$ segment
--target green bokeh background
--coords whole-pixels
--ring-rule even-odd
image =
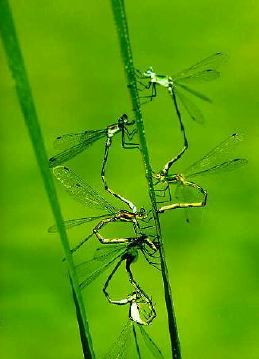
[[[127,0],[127,9],[131,38],[137,66],[141,69],[151,65],[161,73],[173,73],[217,51],[226,52],[230,57],[222,69],[223,77],[218,81],[199,88],[214,99],[213,105],[199,104],[206,117],[206,125],[200,126],[186,118],[186,127],[190,142],[190,149],[183,160],[183,168],[233,132],[238,131],[245,133],[245,140],[238,153],[249,159],[249,165],[244,169],[224,175],[207,178],[199,182],[209,190],[208,208],[199,210],[202,216],[191,225],[185,224],[182,210],[164,214],[161,219],[176,312],[184,359],[259,359],[258,276],[258,167],[258,89],[259,71],[258,28],[259,2],[254,0],[242,1],[202,0],[183,2],[161,0],[141,1]],[[1,151],[2,157],[1,186],[2,220],[0,249],[1,283],[0,306],[1,357],[7,359],[61,359],[82,358],[76,320],[65,268],[61,261],[63,253],[58,237],[47,233],[47,227],[53,223],[53,219],[16,97],[14,86],[8,70],[2,46],[0,52],[0,77]],[[52,1],[12,0],[11,4],[48,152],[53,154],[52,141],[59,134],[87,129],[102,128],[115,121],[119,114],[131,110],[109,1]],[[182,145],[177,121],[166,93],[161,90],[157,100],[143,109],[146,132],[154,169],[159,169]],[[101,290],[105,274],[84,293],[89,321],[97,357],[101,358],[119,333],[127,317],[127,309],[110,306],[105,300]],[[114,142],[107,175],[112,187],[140,206],[148,204],[141,157],[137,151],[122,151],[118,137]],[[159,274],[140,260],[134,267],[141,285],[152,295],[159,315],[149,331],[159,344],[166,358],[170,355],[162,287]],[[99,173],[103,150],[102,141],[68,164],[97,188],[102,190]],[[58,186],[64,217],[69,218],[94,214],[74,201]],[[71,242],[75,243],[90,231],[91,226],[71,232]],[[96,244],[94,239],[80,256],[88,259],[93,254]],[[113,228],[113,235],[123,232]],[[124,283],[121,275],[117,284]],[[146,352],[144,358],[151,358]]]

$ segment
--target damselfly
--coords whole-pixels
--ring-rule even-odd
[[[156,314],[154,306],[151,299],[147,295],[139,286],[134,291],[126,297],[122,299],[114,300],[108,296],[109,303],[121,306],[124,305],[129,305],[129,319],[139,325],[150,325],[155,318]]]
[[[121,264],[125,262],[127,272],[130,278],[130,272],[131,271],[127,270],[132,263],[137,261],[139,253],[140,251],[148,263],[153,266],[157,268],[159,264],[157,261],[157,255],[158,243],[152,241],[156,248],[156,252],[152,249],[146,244],[145,239],[145,234],[141,237],[137,238],[133,241],[127,244],[116,244],[105,246],[98,247],[94,256],[92,259],[84,261],[77,265],[77,270],[80,280],[80,286],[82,290],[87,287],[96,279],[115,263],[117,263],[111,274],[108,276],[107,281],[104,286],[104,292],[108,292],[106,290],[111,279]],[[108,294],[107,298],[109,301]]]
[[[181,197],[186,199],[183,202],[175,203],[163,206],[158,210],[161,213],[168,210],[179,208],[202,207],[206,205],[207,197],[207,191],[199,185],[192,181],[193,178],[205,175],[221,173],[220,172],[233,170],[247,164],[247,160],[242,158],[229,159],[228,156],[234,145],[241,141],[242,137],[235,133],[209,152],[199,160],[195,162],[184,171],[182,172],[185,174],[168,174],[168,172],[173,163],[175,163],[179,156],[177,156],[168,162],[160,172],[154,175],[154,176],[157,181],[155,184],[161,183],[165,184],[165,188],[159,191],[163,191],[162,197],[168,190],[170,202],[172,199],[170,191],[170,185],[177,185],[176,191],[177,190],[183,193],[175,197]],[[202,196],[202,200],[197,202],[185,202],[189,195],[185,190],[189,188],[192,188],[198,191]]]
[[[107,213],[94,217],[90,217],[75,219],[71,219],[64,222],[65,228],[71,228],[92,221],[101,219],[97,225],[94,228],[89,236],[83,240],[75,247],[70,251],[74,252],[78,250],[84,243],[94,235],[95,235],[102,244],[123,244],[121,243],[129,244],[139,240],[143,243],[143,242],[153,250],[156,251],[157,249],[154,243],[150,240],[148,236],[143,237],[142,230],[152,227],[153,226],[147,225],[141,228],[139,221],[140,221],[146,224],[153,218],[149,218],[144,208],[141,208],[140,211],[131,212],[126,210],[119,210],[117,209],[107,201],[88,184],[67,167],[61,166],[57,166],[52,170],[55,176],[63,185],[68,193],[76,200],[88,207],[90,207],[104,210]],[[137,237],[117,238],[105,238],[100,234],[100,230],[105,226],[115,222],[128,222],[132,223]],[[56,226],[49,227],[49,232],[56,232],[57,230]]]
[[[184,142],[184,147],[180,154],[180,157],[188,147],[188,143],[178,103],[178,98],[188,114],[194,121],[202,123],[203,121],[203,116],[201,112],[194,102],[184,95],[183,91],[185,91],[204,101],[211,102],[210,98],[194,89],[189,87],[188,85],[196,82],[206,82],[217,79],[220,75],[220,73],[217,69],[225,58],[225,54],[218,52],[181,71],[172,76],[156,74],[152,67],[149,68],[143,73],[137,70],[136,73],[140,80],[137,82],[147,89],[151,88],[151,95],[145,96],[151,100],[157,95],[157,87],[158,85],[166,88],[173,101],[180,126]],[[140,79],[148,79],[148,84],[143,83]]]
[[[130,307],[133,314],[135,309],[135,321],[137,321],[137,312],[136,310],[139,299],[148,298],[140,288],[134,279],[130,268],[131,264],[137,259],[140,250],[149,264],[156,265],[151,259],[158,248],[156,243],[151,240],[148,236],[142,233],[143,229],[149,228],[149,225],[140,228],[139,220],[143,221],[148,220],[147,215],[144,209],[135,213],[124,210],[117,210],[96,192],[93,188],[80,178],[72,171],[66,167],[62,166],[58,166],[53,169],[54,175],[64,186],[67,191],[77,200],[88,206],[105,210],[109,213],[100,216],[83,218],[65,221],[64,224],[68,228],[80,225],[87,222],[105,217],[94,228],[91,234],[70,251],[76,252],[83,244],[95,234],[99,241],[103,244],[120,244],[120,246],[111,249],[110,253],[101,256],[102,261],[98,255],[94,260],[83,263],[78,266],[79,272],[86,268],[88,275],[85,274],[83,279],[80,285],[82,289],[89,284],[103,272],[117,259],[118,262],[112,272],[109,276],[104,286],[103,291],[110,303],[117,304],[123,303],[116,303],[110,299],[107,289],[110,281],[122,262],[126,262],[126,270],[128,274],[130,282],[135,288],[134,294],[126,304],[130,303]],[[129,222],[133,223],[136,236],[123,238],[105,238],[100,234],[100,230],[106,225],[115,222]],[[56,232],[56,227],[52,226],[48,232]],[[122,249],[121,244],[126,244]]]
[[[126,252],[126,257],[124,254],[116,265],[104,284],[103,291],[109,303],[119,305],[130,304],[129,317],[130,319],[140,325],[149,325],[153,321],[156,316],[156,313],[152,301],[149,297],[139,285],[133,276],[131,269],[131,265],[136,259],[139,254],[136,247]],[[125,298],[117,300],[112,299],[108,291],[108,287],[114,275],[118,270],[119,267],[124,259],[126,263],[126,269],[128,276],[129,281],[134,288],[134,292]],[[140,318],[142,313],[144,314],[144,319]],[[148,308],[148,312],[146,311],[146,307]]]
[[[129,305],[129,319],[140,325],[148,325],[153,321],[156,316],[155,309],[151,299],[139,285],[133,276],[131,269],[132,263],[136,261],[138,254],[138,249],[144,250],[144,248],[138,247],[132,243],[122,250],[117,247],[107,253],[103,253],[103,249],[99,248],[102,253],[100,256],[99,252],[92,260],[81,263],[77,266],[77,271],[80,281],[80,288],[83,289],[87,286],[102,273],[117,259],[117,263],[111,273],[108,277],[103,287],[103,291],[109,303],[116,305]],[[122,262],[125,262],[129,281],[135,290],[132,293],[121,299],[112,299],[108,291],[108,287],[112,279]]]
[[[148,333],[143,326],[138,325],[131,321],[128,321],[124,326],[119,336],[116,340],[112,345],[109,351],[105,354],[104,359],[121,359],[132,358],[132,351],[136,352],[136,356],[133,357],[142,358],[143,352],[147,350],[150,358],[163,359],[164,357],[159,347],[158,346]]]
[[[103,129],[95,130],[88,130],[77,133],[73,133],[62,135],[56,138],[54,145],[59,152],[59,153],[49,159],[49,167],[54,167],[58,165],[62,164],[71,159],[85,150],[91,145],[100,139],[106,137],[106,141],[105,148],[111,145],[111,142],[114,135],[121,132],[122,148],[135,148],[139,146],[133,143],[127,142],[126,137],[130,142],[136,132],[135,128],[131,133],[128,129],[128,127],[133,125],[136,121],[129,121],[128,116],[125,114],[118,118],[117,122]]]
[[[131,270],[131,266],[138,258],[139,251],[141,251],[148,263],[158,269],[159,262],[155,261],[157,260],[156,251],[150,249],[146,244],[144,234],[142,238],[138,238],[126,245],[116,245],[104,246],[97,248],[94,258],[80,263],[76,267],[80,282],[80,287],[82,290],[89,286],[89,285],[109,268],[110,268],[113,263],[117,262],[111,273],[108,276],[103,287],[103,292],[109,303],[117,305],[129,305],[129,318],[133,321],[141,325],[147,325],[151,323],[156,316],[156,313],[152,301],[139,285],[134,278]],[[130,284],[133,286],[134,290],[131,294],[121,299],[112,299],[110,294],[108,291],[109,284],[122,263],[124,263]],[[158,244],[156,244],[156,248],[158,248]]]

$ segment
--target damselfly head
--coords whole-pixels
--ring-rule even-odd
[[[143,72],[143,76],[147,78],[153,77],[151,76],[155,73],[154,72],[152,67],[150,67],[145,71]]]
[[[160,248],[160,244],[158,240],[153,240],[155,241],[152,241],[153,246],[152,249],[158,250]]]
[[[128,116],[125,114],[124,113],[121,117],[120,116],[118,120],[118,124],[121,128],[122,127],[126,125],[131,125],[135,124],[135,121],[133,120],[129,120]]]
[[[145,209],[145,208],[142,207],[138,212],[138,217],[141,218],[146,218],[147,217],[147,213]]]
[[[132,295],[136,301],[137,300],[142,299],[143,295],[139,290],[137,290],[133,292]]]
[[[127,123],[128,123],[128,116],[125,114],[124,114],[118,118],[118,123],[119,125],[123,125]]]
[[[161,182],[165,181],[166,177],[166,174],[162,171],[161,171],[157,173],[153,173],[153,175],[152,175],[154,179],[159,180],[157,181]]]

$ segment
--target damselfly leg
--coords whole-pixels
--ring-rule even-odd
[[[229,159],[228,156],[234,146],[243,139],[236,133],[232,135],[209,152],[199,160],[195,162],[184,171],[182,172],[185,174],[176,174],[170,175],[165,169],[167,170],[167,163],[162,171],[161,171],[154,176],[157,181],[162,183],[166,183],[169,185],[176,185],[183,188],[192,188],[203,196],[201,201],[187,201],[170,204],[166,206],[163,206],[157,211],[161,213],[168,210],[179,208],[204,207],[207,202],[207,191],[199,185],[189,179],[200,176],[219,173],[223,171],[229,171],[240,167],[247,164],[247,160],[242,158]]]
[[[186,181],[184,182],[184,186],[189,186],[195,189],[201,193],[202,193],[203,196],[202,201],[198,202],[182,203],[176,203],[164,206],[163,206],[157,211],[160,213],[162,213],[168,210],[170,210],[180,208],[187,208],[198,207],[202,207],[206,206],[207,200],[207,191],[200,186],[192,182]]]
[[[161,198],[162,198],[162,200],[158,200],[157,203],[164,203],[172,200],[171,191],[170,187],[168,183],[166,183],[163,189],[155,189],[156,197]]]
[[[147,85],[145,89],[150,89],[151,87],[151,94],[147,95],[144,95],[140,96],[140,99],[142,99],[141,105],[143,105],[152,101],[157,95],[157,93],[156,84],[152,83],[148,84],[150,85]]]
[[[123,219],[119,218],[116,216],[117,217],[113,217],[105,219],[99,222],[95,228],[94,227],[93,231],[99,241],[103,244],[111,244],[118,243],[116,244],[124,243],[128,243],[133,241],[134,239],[134,237],[119,238],[107,238],[103,237],[100,233],[100,231],[105,225],[116,222],[120,221],[124,221]]]

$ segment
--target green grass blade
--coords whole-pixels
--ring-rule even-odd
[[[60,236],[64,251],[69,274],[71,281],[72,289],[80,331],[84,357],[88,359],[95,358],[90,334],[86,317],[84,304],[82,298],[72,256],[69,248],[69,244],[64,225],[61,212],[56,193],[52,176],[48,167],[48,160],[35,106],[24,63],[15,28],[11,11],[8,0],[0,0],[0,31],[10,70],[14,80],[19,103],[29,132],[30,137],[46,190]]]
[[[111,3],[117,30],[123,63],[127,81],[132,106],[134,110],[138,129],[140,144],[140,148],[143,160],[150,198],[153,210],[157,233],[160,240],[160,252],[162,276],[164,285],[164,294],[168,317],[168,323],[171,343],[172,357],[175,359],[180,359],[181,357],[180,345],[177,328],[176,320],[174,310],[172,293],[169,278],[162,237],[159,219],[158,215],[154,188],[152,176],[152,172],[144,128],[136,79],[132,53],[128,29],[127,19],[124,4],[124,0],[111,0]]]

